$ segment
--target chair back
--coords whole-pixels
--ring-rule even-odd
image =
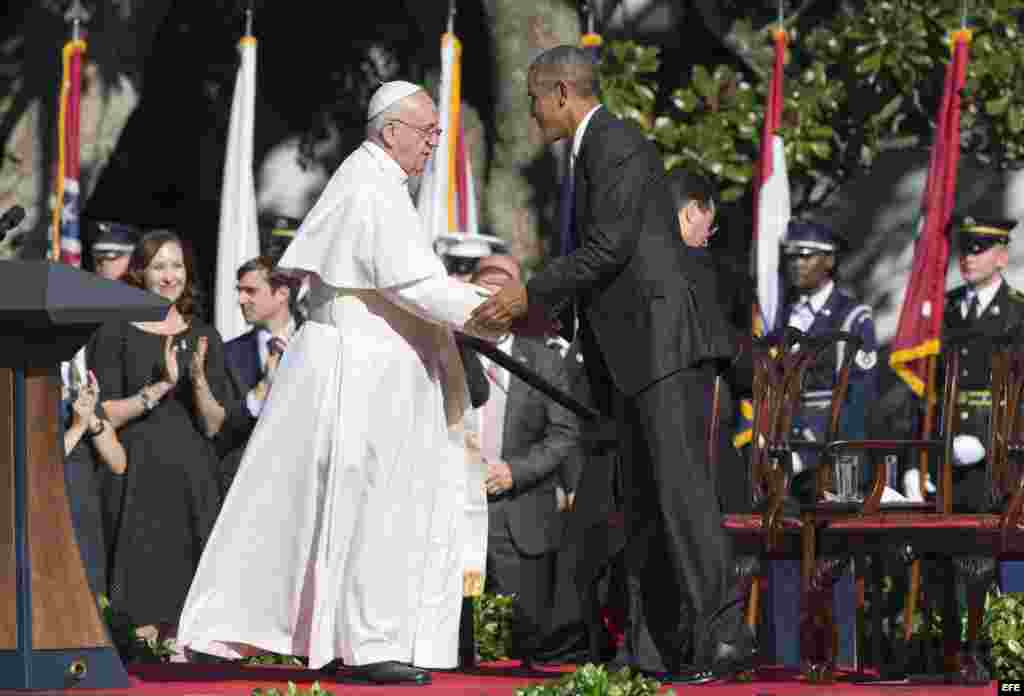
[[[756,340],[753,347],[754,373],[753,387],[754,417],[751,457],[751,472],[752,494],[756,503],[764,496],[766,479],[787,473],[794,443],[790,438],[791,423],[800,406],[808,370],[840,342],[846,342],[843,358],[838,366],[836,381],[832,391],[829,415],[824,441],[816,444],[823,446],[836,438],[849,383],[849,376],[853,358],[861,344],[860,337],[844,332],[834,332],[812,337],[792,327],[788,327],[780,336]],[[819,477],[823,477],[817,488],[824,486],[831,467],[819,467]]]

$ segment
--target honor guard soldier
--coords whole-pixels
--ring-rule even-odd
[[[781,336],[788,325],[813,337],[841,331],[860,336],[861,343],[854,357],[846,400],[842,408],[839,435],[843,440],[866,439],[866,406],[877,400],[877,341],[871,308],[837,286],[834,277],[838,256],[844,249],[844,240],[831,229],[823,225],[793,219],[788,225],[782,251],[790,292],[774,334]],[[847,346],[847,342],[839,342],[810,368],[806,374],[800,407],[793,420],[790,440],[822,443],[826,432],[832,393]],[[793,473],[813,470],[818,463],[815,449],[796,447]],[[799,498],[813,497],[813,476],[801,476],[794,480],[793,490]]]
[[[781,251],[788,282],[788,294],[773,334],[780,337],[789,325],[813,338],[839,331],[857,335],[862,342],[856,349],[843,340],[821,354],[805,374],[800,405],[792,421],[789,441],[824,442],[827,430],[833,391],[847,350],[856,350],[850,372],[848,389],[841,413],[838,437],[844,440],[858,440],[867,438],[866,413],[868,404],[877,402],[877,341],[871,308],[837,285],[834,278],[838,258],[845,249],[845,240],[828,226],[794,219],[788,225]],[[856,616],[854,611],[855,587],[849,557],[829,559],[832,566],[834,615],[838,632],[838,660],[852,663],[855,659]],[[802,503],[815,503],[815,471],[818,465],[818,450],[794,445],[791,494]],[[799,607],[800,586],[798,582],[792,589],[792,602]],[[855,485],[867,476],[867,467],[859,467]]]
[[[1024,294],[1008,285],[1002,274],[1009,261],[1009,244],[1012,230],[1017,224],[1015,220],[973,217],[964,217],[959,223],[959,268],[964,284],[947,293],[943,320],[944,330],[958,330],[979,329],[990,335],[1002,334],[1024,323]],[[960,386],[953,423],[956,434],[977,437],[970,447],[957,443],[954,459],[954,510],[966,512],[984,511],[1003,501],[993,500],[983,459],[979,459],[989,441],[989,424],[991,409],[990,347],[984,342],[971,342],[960,347]]]

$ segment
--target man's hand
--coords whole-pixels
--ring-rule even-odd
[[[500,460],[489,461],[487,463],[487,476],[485,482],[487,493],[490,495],[497,495],[509,490],[513,487],[513,483],[512,474],[508,464]]]
[[[507,333],[513,322],[527,314],[528,306],[526,287],[519,282],[510,280],[499,292],[491,296],[473,311],[466,325],[467,330],[482,333],[492,332]]]
[[[558,512],[570,512],[574,509],[575,491],[567,493],[561,485],[556,488],[556,501]]]

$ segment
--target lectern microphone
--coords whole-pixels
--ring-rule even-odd
[[[25,209],[19,205],[15,205],[6,211],[0,218],[0,242],[6,237],[7,233],[15,228],[22,222],[26,215]]]

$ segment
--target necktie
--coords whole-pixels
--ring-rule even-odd
[[[285,351],[286,345],[285,341],[281,337],[274,336],[269,339],[267,344],[268,350],[271,355],[281,355]]]
[[[481,440],[481,454],[485,459],[496,460],[500,458],[501,454],[505,408],[507,395],[500,370],[496,365],[492,364],[487,368],[486,373],[493,387],[490,391],[490,395],[483,407],[483,416]]]
[[[965,319],[972,320],[978,316],[980,307],[979,303],[978,292],[972,292],[970,294],[966,312]]]

